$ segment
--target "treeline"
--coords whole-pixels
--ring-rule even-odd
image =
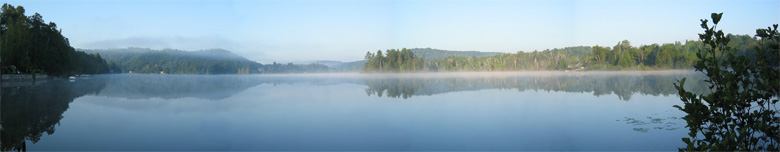
[[[87,54],[83,52],[77,52],[74,48],[70,46],[68,39],[61,34],[61,30],[57,29],[57,25],[53,22],[45,23],[42,16],[37,13],[31,16],[25,16],[25,9],[21,6],[15,6],[8,4],[3,4],[0,15],[0,56],[2,56],[2,73],[11,73],[46,74],[56,76],[83,74],[91,74],[104,73],[108,72],[108,66],[105,60],[98,54]]]
[[[249,74],[272,73],[296,73],[319,72],[328,72],[329,68],[321,64],[314,64],[298,65],[290,63],[286,64],[282,64],[276,63],[264,65],[234,54],[226,50],[218,49],[195,51],[186,51],[170,49],[158,50],[154,50],[146,48],[128,48],[126,49],[84,50],[86,52],[100,53],[110,62],[108,63],[110,71],[117,73],[140,73],[163,74]]]
[[[704,46],[700,41],[692,41],[634,46],[626,39],[613,46],[584,46],[568,47],[560,49],[548,49],[541,51],[509,53],[483,57],[469,56],[452,56],[434,59],[424,59],[411,52],[406,53],[397,50],[389,50],[383,54],[380,50],[375,53],[367,52],[366,57],[367,61],[364,68],[364,72],[415,72],[446,71],[511,71],[534,70],[645,70],[668,69],[687,69],[692,67],[693,63],[697,60],[695,55],[698,49]],[[748,35],[734,35],[727,35],[732,41],[728,46],[738,51],[736,55],[743,55],[749,58],[756,58],[755,54],[751,50],[758,44],[759,40]]]

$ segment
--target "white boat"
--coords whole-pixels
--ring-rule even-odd
[[[75,80],[77,78],[75,76],[71,76],[67,79],[71,80]]]

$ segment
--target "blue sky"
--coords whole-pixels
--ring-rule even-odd
[[[284,1],[152,0],[112,0],[62,1],[58,0],[26,1],[9,0],[4,2],[25,7],[28,16],[38,11],[48,21],[55,22],[74,47],[92,49],[138,47],[159,49],[170,48],[190,51],[217,48],[223,48],[261,63],[321,60],[353,61],[362,59],[366,51],[375,51],[380,49],[428,47],[451,50],[467,50],[505,52],[529,51],[585,45],[614,46],[619,41],[626,39],[636,46],[645,44],[662,43],[697,39],[697,33],[701,32],[699,19],[708,18],[712,12],[725,12],[719,27],[729,33],[754,35],[756,29],[780,23],[780,0],[721,1],[701,0],[692,1],[652,0],[625,1],[621,0],[583,0],[549,1],[533,0],[511,1],[430,0],[408,1],[383,1],[379,0],[351,1],[304,0]]]

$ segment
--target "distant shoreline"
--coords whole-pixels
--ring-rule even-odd
[[[100,74],[103,75],[157,75],[162,76],[166,75],[175,76],[268,76],[275,77],[298,76],[314,76],[337,77],[403,77],[407,76],[424,77],[486,77],[523,76],[551,76],[574,75],[662,75],[686,73],[698,73],[692,69],[688,70],[680,69],[671,69],[669,70],[642,70],[620,71],[612,71],[608,70],[598,71],[558,71],[554,70],[544,71],[458,71],[436,72],[398,72],[376,73],[354,72],[335,72],[313,73],[277,73],[255,74],[165,74],[143,73],[136,73]],[[2,78],[3,82],[33,81],[31,74],[3,74]],[[57,78],[44,75],[36,75],[36,80],[40,80],[57,79]]]
[[[593,75],[659,75],[682,74],[695,74],[699,73],[692,69],[686,70],[679,69],[677,70],[647,70],[625,71],[555,71],[473,71],[451,72],[425,72],[381,73],[342,72],[324,73],[287,73],[259,74],[252,74],[246,76],[258,76],[281,77],[311,76],[320,77],[343,77],[347,78],[352,77],[375,78],[394,77],[413,77],[432,78],[455,77],[500,77],[523,76],[575,76],[580,75],[584,76]]]
[[[48,75],[43,74],[37,75],[35,75],[34,79],[32,74],[2,74],[2,76],[1,78],[3,82],[8,81],[26,81],[43,79],[47,79],[49,78]]]

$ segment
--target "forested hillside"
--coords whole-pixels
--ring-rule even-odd
[[[315,72],[327,72],[329,67],[319,64],[296,65],[291,63],[285,64],[274,63],[265,65],[252,61],[232,53],[226,50],[218,49],[195,51],[186,51],[170,49],[158,50],[154,50],[146,48],[127,48],[125,49],[98,49],[94,50],[84,49],[81,51],[101,54],[108,62],[109,67],[113,72],[120,73],[132,73],[177,74],[242,74],[265,73],[292,73]]]
[[[456,51],[444,50],[428,48],[411,48],[413,49],[409,49],[412,53],[420,57],[427,59],[438,59],[452,56],[463,57],[477,57],[492,56],[497,55],[503,53],[495,52],[490,52],[468,51]]]
[[[3,4],[0,15],[0,54],[2,57],[2,73],[46,74],[55,76],[104,73],[108,72],[107,64],[99,54],[89,54],[77,51],[70,45],[68,39],[61,34],[61,31],[54,22],[45,23],[41,14],[36,13],[30,16],[25,16],[25,9],[21,6],[13,6],[9,4]]]
[[[626,39],[613,46],[581,46],[539,51],[510,53],[479,57],[453,56],[432,59],[424,58],[408,49],[379,51],[375,53],[368,52],[365,57],[369,61],[365,62],[364,72],[399,72],[454,71],[510,71],[533,70],[646,70],[669,69],[689,69],[696,59],[695,53],[703,44],[699,41],[692,41],[634,46]],[[744,55],[749,58],[755,58],[751,50],[758,42],[757,38],[746,35],[734,35],[730,34],[726,36],[732,39],[728,46],[737,50],[737,55]]]

